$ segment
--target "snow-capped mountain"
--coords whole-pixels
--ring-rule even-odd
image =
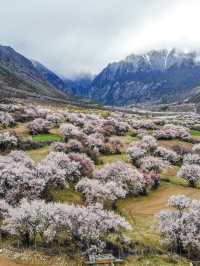
[[[200,54],[196,52],[185,52],[174,49],[170,50],[155,50],[140,54],[134,54],[129,56],[124,60],[110,64],[95,78],[91,86],[90,93],[90,98],[95,99],[97,102],[109,105],[123,105],[139,103],[163,103],[181,101],[189,97],[195,93],[194,87],[200,85]]]
[[[154,50],[148,52],[140,55],[131,55],[126,58],[125,61],[131,63],[135,67],[135,71],[142,70],[143,66],[145,71],[148,67],[150,71],[151,70],[165,71],[172,67],[174,65],[180,66],[184,63],[189,63],[200,64],[199,58],[199,54],[195,52],[185,53],[181,51],[174,49],[170,50],[162,50],[158,51]]]

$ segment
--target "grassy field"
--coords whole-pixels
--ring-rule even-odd
[[[58,141],[62,141],[63,139],[60,135],[54,134],[42,134],[38,135],[32,136],[32,140],[34,141],[41,142],[51,142]]]
[[[65,189],[53,189],[49,192],[52,197],[53,201],[57,202],[66,203],[83,204],[83,200],[82,195],[81,193],[77,192],[72,188],[67,188]]]
[[[181,167],[175,166],[170,166],[166,171],[161,174],[161,180],[168,182],[172,183],[171,184],[184,186],[188,186],[188,182],[185,179],[177,177],[177,173],[180,168]]]
[[[126,217],[133,227],[133,230],[128,232],[127,235],[129,238],[133,240],[138,250],[146,250],[147,248],[152,252],[162,254],[166,254],[167,252],[166,248],[161,244],[161,240],[160,236],[156,231],[156,222],[155,215],[162,210],[167,208],[167,201],[170,196],[179,194],[183,194],[192,198],[200,199],[200,190],[191,188],[180,185],[175,185],[168,182],[162,181],[160,186],[157,190],[150,192],[148,196],[144,196],[136,198],[132,197],[129,197],[124,200],[118,200],[117,206],[119,213]],[[127,265],[127,266],[136,265],[140,266],[141,265],[189,265],[187,264],[176,264],[173,262],[167,262],[160,257],[156,257],[148,258],[145,256],[141,261],[135,262],[133,261],[138,259],[133,257]],[[149,264],[144,264],[148,261]],[[158,264],[162,262],[162,264]]]
[[[195,130],[191,130],[190,132],[192,136],[200,137],[200,131]]]
[[[49,152],[49,146],[44,146],[44,147],[37,149],[30,150],[26,152],[32,159],[34,161],[37,163],[38,162],[45,158],[48,154]]]
[[[174,266],[172,265],[181,266],[189,266],[189,262],[188,262],[184,259],[180,258],[177,260],[178,259],[173,259],[167,256],[154,256],[150,257],[140,256],[138,256],[133,257],[129,257],[127,261],[124,265],[125,266]]]
[[[125,136],[121,136],[119,137],[123,142],[125,145],[129,145],[129,144],[138,140],[136,137],[132,137],[131,135],[127,135]]]
[[[122,161],[128,162],[128,159],[126,154],[124,153],[116,155],[104,155],[100,156],[99,160],[101,163],[102,164],[110,163],[121,160]]]
[[[128,197],[125,199],[119,201],[118,203],[119,209],[123,214],[129,218],[132,217],[138,216],[142,217],[147,215],[151,215],[152,216],[158,212],[166,207],[168,198],[173,195],[178,194],[184,194],[189,197],[194,198],[200,199],[200,190],[188,187],[185,187],[180,185],[176,185],[163,181],[162,181],[160,186],[158,189],[151,192],[146,196],[134,197]]]

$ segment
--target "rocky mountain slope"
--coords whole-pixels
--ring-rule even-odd
[[[47,68],[39,62],[32,60],[32,62],[34,66],[40,74],[44,80],[48,81],[51,84],[55,87],[64,92],[70,95],[80,97],[88,97],[89,93],[89,89],[91,86],[92,80],[92,76],[88,75],[81,75],[81,76],[74,79],[72,79],[62,78]]]
[[[98,75],[96,77],[92,83],[89,94],[90,98],[95,99],[97,102],[108,105],[124,105],[144,103],[160,103],[181,102],[193,96],[197,91],[196,87],[200,84],[200,55],[197,53],[185,53],[174,49],[172,50],[166,50],[152,51],[142,54],[129,56],[124,60],[110,64]]]
[[[60,77],[40,63],[36,61],[28,59],[10,47],[0,45],[0,96],[33,97],[45,97],[62,99],[70,99],[74,96],[92,99],[101,104],[119,106],[140,104],[158,104],[192,102],[196,104],[200,102],[200,54],[194,52],[186,53],[175,50],[165,50],[151,51],[147,53],[129,56],[124,60],[110,64],[97,75],[94,79],[90,76],[83,75],[73,80],[67,79]]]
[[[67,89],[63,79],[62,79],[56,74],[52,71],[47,68],[39,62],[34,60],[31,60],[34,66],[40,74],[44,80],[48,81],[49,83],[58,89],[62,91],[67,91]]]
[[[45,97],[63,99],[68,98],[67,95],[60,91],[46,80],[29,59],[18,53],[10,47],[6,46],[0,46],[0,94],[2,98],[2,96],[23,97]]]
[[[65,86],[66,88],[70,88],[71,94],[80,97],[89,97],[90,89],[92,82],[92,76],[88,75],[84,75],[77,78],[73,80],[68,79],[64,79]],[[65,90],[66,92],[66,89]]]

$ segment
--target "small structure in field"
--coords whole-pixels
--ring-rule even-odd
[[[99,266],[103,265],[104,266],[112,266],[122,263],[123,261],[122,259],[118,259],[116,258],[111,254],[106,254],[102,255],[89,255],[88,257],[88,261],[85,262],[85,265]]]

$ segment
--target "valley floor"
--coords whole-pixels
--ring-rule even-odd
[[[189,265],[188,261],[177,256],[171,256],[161,244],[160,240],[161,240],[160,236],[155,229],[155,215],[161,210],[166,209],[168,198],[173,195],[183,194],[191,198],[200,199],[200,192],[199,188],[190,188],[186,182],[182,179],[177,177],[178,166],[173,166],[163,173],[160,187],[156,190],[150,192],[147,196],[133,197],[128,197],[122,200],[118,200],[116,211],[127,218],[127,219],[133,226],[134,230],[130,231],[127,236],[135,241],[137,254],[127,259],[124,266],[173,266],[171,265],[184,266]],[[79,266],[78,262],[72,261],[67,258],[52,256],[46,256],[43,254],[40,256],[39,252],[35,252],[30,253],[26,251],[21,254],[13,252],[8,255],[3,246],[0,255],[0,266]],[[82,196],[72,188],[69,189],[60,191],[51,191],[53,200],[57,202],[82,203]],[[51,145],[46,145],[40,148],[28,150],[27,153],[35,162],[39,162],[47,156]],[[115,155],[102,155],[100,158],[100,163],[95,167],[100,168],[105,164],[120,160],[127,162],[129,161],[125,152],[121,154]],[[49,141],[61,141],[61,136],[56,128],[53,128],[48,135],[40,135],[32,139],[38,142]],[[8,130],[12,131],[15,130],[16,134],[22,138],[30,138],[24,124],[19,124],[14,128]],[[127,136],[120,137],[126,147],[131,143],[138,139],[128,134]],[[180,141],[174,140],[170,141],[160,141],[159,144],[164,147],[171,148],[172,145],[181,144]],[[193,131],[192,134],[195,138],[200,138],[200,131]],[[153,256],[147,256],[144,251],[148,250],[152,251]],[[183,143],[186,147],[191,148],[192,143]]]

